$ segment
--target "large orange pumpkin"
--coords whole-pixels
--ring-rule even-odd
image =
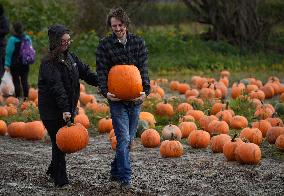
[[[108,76],[108,91],[115,95],[119,98],[123,100],[130,100],[139,97],[141,92],[143,91],[141,75],[137,67],[133,65],[114,65],[110,70]]]
[[[59,149],[64,152],[67,153],[73,153],[78,151],[86,147],[89,141],[89,137],[87,129],[82,125],[79,123],[69,126],[65,126],[59,129],[59,130],[56,135],[56,143]]]

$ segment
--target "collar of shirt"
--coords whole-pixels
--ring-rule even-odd
[[[119,40],[113,32],[112,35],[113,43],[115,44],[119,43],[120,44],[124,44],[120,41]],[[125,44],[124,45],[128,42],[126,41],[129,41],[131,38],[132,34],[129,32],[127,32]]]
[[[126,45],[127,41],[127,38],[123,39],[125,40],[118,39],[118,42],[124,45]]]

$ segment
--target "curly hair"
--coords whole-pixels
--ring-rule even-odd
[[[111,9],[107,17],[107,22],[106,20],[107,26],[111,27],[111,18],[113,17],[119,20],[127,27],[129,26],[130,22],[130,20],[126,12],[120,7],[116,8]]]

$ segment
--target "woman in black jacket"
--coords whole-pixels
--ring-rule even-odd
[[[66,171],[65,153],[58,148],[56,144],[56,134],[60,128],[64,126],[68,120],[74,121],[73,120],[76,114],[76,108],[80,93],[80,86],[79,79],[82,79],[86,82],[91,85],[97,86],[98,81],[97,76],[89,67],[89,66],[81,62],[77,56],[69,51],[69,46],[71,42],[70,32],[64,25],[53,25],[48,29],[49,45],[49,52],[47,56],[43,58],[40,66],[38,82],[39,95],[38,102],[38,106],[41,119],[46,128],[51,139],[52,147],[52,160],[46,173],[53,179],[56,186],[63,186],[69,183]]]

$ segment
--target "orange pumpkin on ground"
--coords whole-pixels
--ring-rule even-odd
[[[160,136],[158,132],[156,130],[152,129],[148,129],[144,131],[143,132],[141,135],[141,142],[144,147],[150,148],[154,148],[160,145]]]
[[[267,131],[266,136],[267,141],[271,144],[274,144],[278,136],[284,134],[284,127],[273,127],[271,128]]]
[[[278,136],[275,143],[275,146],[279,149],[283,151],[284,151],[284,134],[282,134]]]
[[[260,145],[262,142],[263,137],[262,136],[262,132],[257,128],[251,128],[247,127],[245,128],[240,132],[240,136],[239,137],[243,139],[244,138],[248,140],[249,142],[254,143],[258,145]]]
[[[179,127],[179,130],[180,128],[182,134],[182,138],[187,138],[190,134],[192,131],[197,130],[197,127],[195,123],[193,122],[181,122],[178,127]]]
[[[160,153],[162,157],[181,157],[183,154],[183,148],[182,144],[178,141],[174,140],[166,140],[162,142],[160,146]]]
[[[11,96],[7,98],[5,102],[6,102],[6,105],[12,104],[16,106],[20,105],[19,104],[19,99],[12,96]]]
[[[89,128],[90,126],[90,122],[88,116],[85,114],[77,114],[79,115],[75,116],[74,121],[75,123],[79,123],[83,125],[85,128]]]
[[[230,127],[234,129],[242,129],[248,126],[248,120],[243,116],[242,116],[237,115],[233,117],[230,123]]]
[[[262,132],[262,136],[265,137],[266,137],[267,130],[271,128],[272,127],[269,121],[265,120],[259,120],[261,121],[254,122],[253,121],[252,126],[253,128],[257,128]]]
[[[46,130],[42,122],[40,121],[31,121],[33,122],[29,122],[25,123],[25,127],[24,138],[28,140],[39,140],[43,139],[44,135],[46,134]]]
[[[114,137],[111,137],[110,142],[111,142],[111,146],[112,150],[116,150],[117,142],[116,136],[112,136]]]
[[[13,138],[23,138],[25,133],[24,134],[25,130],[25,122],[12,122],[12,123],[8,125],[7,130],[9,136]]]
[[[235,151],[238,145],[242,144],[244,142],[239,138],[234,138],[238,135],[236,133],[235,135],[232,139],[231,141],[228,141],[224,144],[223,149],[223,153],[227,160],[230,161],[235,161],[236,159],[236,153]]]
[[[238,145],[235,150],[236,158],[237,161],[244,164],[255,164],[259,163],[259,162],[261,158],[261,151],[258,145],[257,145],[253,143],[243,143],[239,145]]]
[[[154,115],[149,112],[140,112],[139,118],[140,120],[144,120],[148,122],[150,126],[151,127],[155,127],[155,125],[156,121]]]
[[[193,148],[207,148],[207,147],[210,143],[210,136],[208,132],[201,130],[196,130],[192,131],[189,135],[187,140],[189,145]]]
[[[5,121],[1,120],[0,121],[0,135],[6,135],[7,131],[7,126]]]
[[[221,135],[214,136],[211,138],[210,145],[212,152],[217,153],[223,152],[223,147],[226,142],[231,140],[231,137],[229,135],[225,134],[219,134]]]
[[[106,133],[110,132],[113,128],[112,121],[112,119],[108,117],[104,118],[103,118],[98,121],[98,131],[101,133]]]
[[[156,112],[159,116],[163,116],[172,117],[174,114],[174,110],[172,105],[166,102],[162,103],[164,102],[161,102],[157,104],[156,107]]]

